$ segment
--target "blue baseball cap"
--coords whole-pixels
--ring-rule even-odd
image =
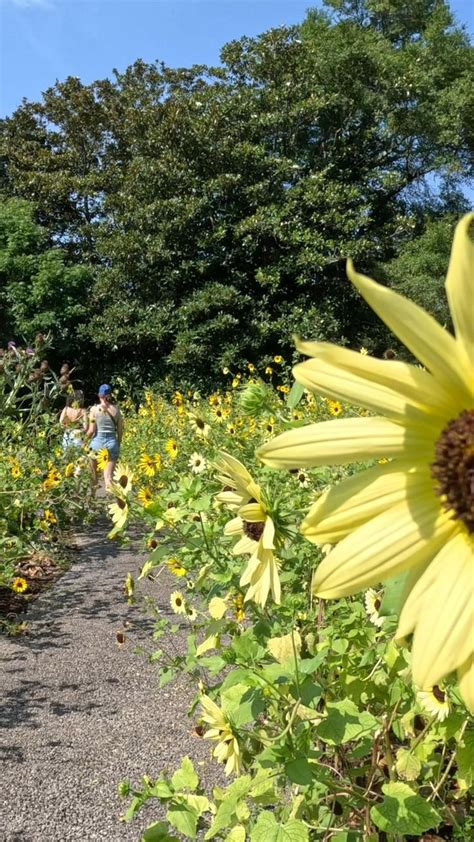
[[[112,389],[110,385],[106,384],[102,384],[99,388],[98,392],[99,396],[103,396],[112,394]]]

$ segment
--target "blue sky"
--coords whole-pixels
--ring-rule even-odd
[[[43,90],[69,75],[78,76],[85,83],[108,76],[114,67],[122,70],[138,58],[151,62],[158,58],[171,66],[188,66],[194,63],[217,64],[222,44],[245,35],[256,35],[271,27],[299,22],[309,6],[319,5],[319,0],[195,0],[0,0],[1,63],[0,68],[0,116],[8,115],[20,104],[22,97],[38,100]],[[474,29],[474,6],[471,0],[453,0],[451,5],[460,22]]]

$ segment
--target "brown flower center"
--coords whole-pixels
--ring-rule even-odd
[[[435,450],[436,457],[434,462],[431,466],[431,473],[437,485],[437,494],[443,498],[443,503],[447,509],[454,510],[457,519],[461,520],[466,526],[470,533],[474,533],[474,410],[466,410],[456,419],[450,422],[442,432],[437,442]]]
[[[253,522],[243,521],[243,530],[245,535],[258,543],[263,533],[264,529],[264,522]]]
[[[435,697],[438,702],[443,703],[444,703],[446,698],[446,694],[444,692],[438,685],[434,685],[432,689],[433,696]]]

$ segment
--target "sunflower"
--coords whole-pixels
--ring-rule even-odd
[[[216,465],[221,471],[220,478],[224,485],[223,491],[216,495],[216,499],[238,514],[224,528],[224,533],[238,539],[233,549],[233,555],[249,554],[250,558],[240,580],[241,586],[249,585],[245,600],[253,600],[264,608],[270,592],[277,605],[280,601],[281,593],[277,562],[274,556],[275,526],[265,504],[261,490],[244,466],[238,460],[221,451]]]
[[[142,487],[139,491],[137,495],[138,500],[141,502],[145,508],[153,502],[153,495],[151,490],[147,487]]]
[[[174,438],[170,438],[166,443],[165,448],[166,451],[172,459],[176,458],[178,454],[178,449],[177,442]]]
[[[178,558],[169,558],[166,563],[171,573],[179,577],[185,576],[187,571],[182,565]]]
[[[157,453],[154,456],[154,461],[156,470],[159,471],[161,470],[163,466],[163,462],[161,454]]]
[[[179,614],[184,614],[186,611],[186,601],[182,593],[178,591],[174,591],[176,592],[171,593],[170,600],[170,604],[172,609],[174,613]]]
[[[109,462],[109,452],[107,448],[101,448],[95,455],[97,467],[100,470],[104,470]]]
[[[70,478],[71,477],[75,475],[75,471],[76,465],[72,462],[71,462],[67,464],[67,465],[64,472],[66,477]]]
[[[46,522],[52,525],[58,524],[57,523],[57,519],[55,515],[50,509],[46,509],[44,513],[44,518]]]
[[[24,593],[28,588],[28,582],[22,577],[15,577],[12,582],[12,590],[16,593]]]
[[[241,766],[239,744],[230,724],[226,718],[224,713],[207,695],[203,694],[200,699],[201,704],[204,712],[202,718],[203,722],[211,727],[203,735],[204,739],[211,739],[217,743],[212,755],[220,762],[226,763],[225,770],[226,776],[232,773],[239,774]]]
[[[127,502],[121,498],[117,498],[114,502],[108,505],[108,510],[114,525],[111,535],[114,535],[123,528],[127,520],[129,511]]]
[[[140,458],[138,463],[138,467],[142,475],[149,477],[154,477],[156,469],[155,461],[154,457],[146,453],[143,453]]]
[[[265,374],[269,375],[269,376],[273,375],[274,371],[272,367],[270,366],[266,366],[265,370]]]
[[[438,721],[442,721],[447,718],[450,712],[450,707],[446,692],[440,686],[436,685],[426,690],[417,692],[417,699],[423,709],[428,713],[435,716]]]
[[[297,381],[329,398],[364,406],[380,415],[323,422],[285,432],[259,450],[263,461],[275,467],[309,467],[387,457],[392,461],[357,474],[322,494],[302,523],[302,531],[311,542],[337,544],[317,569],[313,584],[315,594],[324,598],[342,597],[405,573],[404,603],[399,620],[397,639],[413,634],[412,668],[415,685],[428,691],[450,673],[457,670],[462,694],[469,708],[474,712],[474,642],[473,629],[474,547],[474,491],[472,481],[474,462],[474,321],[472,317],[474,244],[469,235],[474,213],[463,218],[456,229],[446,283],[446,289],[456,335],[451,335],[420,307],[391,290],[356,272],[349,261],[348,277],[371,306],[420,361],[422,368],[395,360],[380,360],[325,343],[298,343],[299,350],[313,358],[294,367]]]
[[[131,491],[134,475],[131,469],[125,464],[119,461],[113,473],[113,482],[122,489],[123,494],[127,495]]]
[[[20,464],[15,460],[12,465],[11,470],[11,474],[14,479],[18,479],[22,474],[22,470]]]
[[[195,608],[188,603],[186,603],[185,608],[185,614],[187,618],[190,622],[194,622],[196,620],[197,616],[197,612]]]
[[[232,436],[235,436],[237,432],[235,425],[231,424],[229,424],[226,429],[228,434]]]
[[[310,479],[308,474],[302,467],[295,472],[296,479],[300,487],[307,488],[310,484]]]
[[[281,365],[284,361],[283,357],[280,355],[275,355],[273,359],[273,361],[277,364]]]
[[[61,474],[56,468],[52,467],[49,471],[46,479],[43,483],[43,488],[46,490],[56,487],[61,484]]]
[[[328,400],[327,402],[329,411],[331,415],[336,416],[336,417],[342,414],[343,410],[342,404],[336,400]]]
[[[209,436],[210,428],[209,424],[201,417],[193,413],[189,413],[189,421],[190,425],[194,431],[199,437],[206,438]]]
[[[200,453],[194,452],[191,456],[189,460],[188,464],[191,469],[192,473],[196,474],[200,474],[206,470],[207,464],[205,459]]]
[[[370,588],[366,591],[364,599],[366,612],[371,622],[378,627],[382,627],[384,622],[384,617],[380,616],[379,611],[382,601],[379,594],[374,589]]]

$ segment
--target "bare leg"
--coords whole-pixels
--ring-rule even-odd
[[[115,467],[117,463],[116,460],[109,460],[104,470],[104,477],[105,487],[107,491],[109,489],[112,482],[113,474]]]

